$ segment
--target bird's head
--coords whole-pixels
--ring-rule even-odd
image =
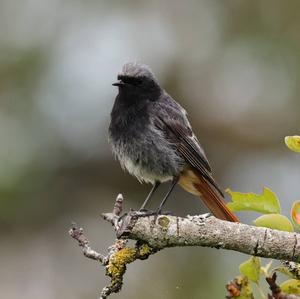
[[[146,65],[139,63],[131,62],[124,64],[121,71],[118,75],[118,82],[111,84],[119,87],[120,93],[130,94],[133,96],[141,95],[147,96],[145,95],[160,93],[161,89],[153,73],[150,68]]]

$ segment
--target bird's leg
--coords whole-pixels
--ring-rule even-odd
[[[173,190],[178,181],[178,178],[176,177],[174,178],[173,179],[173,180],[171,184],[171,186],[167,193],[160,204],[156,212],[156,215],[158,215],[162,212],[161,211],[169,196]]]
[[[155,182],[152,188],[144,202],[139,210],[140,211],[145,210],[145,207],[148,202],[156,190],[160,184],[160,182],[159,181],[155,181]]]

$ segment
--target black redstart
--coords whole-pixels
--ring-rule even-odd
[[[186,112],[159,84],[153,73],[147,65],[136,63],[126,63],[118,75],[119,82],[112,84],[120,88],[111,113],[111,121],[109,129],[109,139],[113,152],[120,162],[121,166],[141,182],[152,183],[153,187],[140,209],[143,209],[161,182],[172,181],[171,187],[159,206],[157,213],[160,213],[163,206],[174,187],[177,183],[187,191],[201,198],[212,214],[218,218],[238,223],[238,218],[227,208],[222,192],[212,176],[211,168],[204,152],[189,123]]]

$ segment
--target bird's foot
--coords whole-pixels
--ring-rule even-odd
[[[212,216],[212,214],[210,213],[207,213],[199,215],[199,219],[200,218],[204,220]]]
[[[156,222],[157,218],[161,215],[173,215],[173,213],[169,211],[163,211],[159,208],[155,211],[154,218],[154,222]]]
[[[145,209],[141,209],[137,211],[135,211],[137,215],[140,215],[142,217],[152,216],[156,214],[156,211]]]
[[[159,215],[172,215],[174,214],[170,211],[161,211],[160,209],[154,210],[156,211],[144,209],[141,209],[137,211],[133,211],[133,210],[130,212],[134,212],[136,216],[146,217],[151,216],[156,216],[155,220]]]
[[[156,211],[156,214],[159,215],[165,215],[174,216],[174,213],[170,211]]]

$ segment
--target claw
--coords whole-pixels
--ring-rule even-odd
[[[141,216],[141,217],[152,216],[156,214],[156,211],[149,210],[145,209],[140,209],[142,210],[137,211],[137,214]]]

